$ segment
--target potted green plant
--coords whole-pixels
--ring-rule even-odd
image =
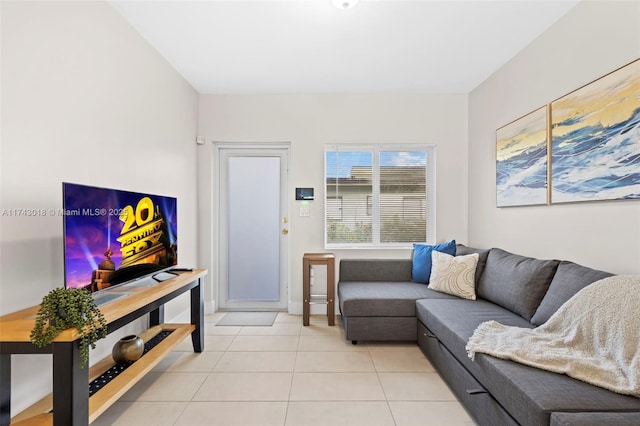
[[[89,356],[89,346],[95,349],[95,342],[106,336],[107,324],[104,316],[97,306],[89,291],[84,289],[66,288],[57,288],[52,290],[43,298],[37,313],[35,324],[30,335],[31,342],[40,347],[50,344],[61,331],[74,327],[78,330],[80,336],[81,368],[87,364]]]

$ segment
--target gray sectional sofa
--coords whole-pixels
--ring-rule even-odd
[[[640,398],[618,394],[563,375],[541,370],[479,353],[471,361],[464,347],[474,331],[482,322],[494,320],[506,325],[531,328],[543,324],[565,302],[580,289],[611,274],[566,261],[536,259],[510,253],[500,249],[480,250],[458,245],[456,255],[479,253],[479,259],[475,275],[477,300],[468,300],[429,289],[426,284],[411,282],[412,260],[341,260],[339,270],[338,296],[346,337],[355,344],[359,341],[415,341],[479,425],[587,425],[640,425]]]

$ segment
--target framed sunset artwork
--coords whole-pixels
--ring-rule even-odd
[[[548,161],[548,142],[547,132],[548,110],[546,105],[496,130],[496,207],[504,207],[534,205],[544,205],[548,203],[548,187],[547,183],[548,173],[547,165]]]
[[[640,59],[629,64],[551,103],[551,202],[555,203],[623,199],[640,199]]]

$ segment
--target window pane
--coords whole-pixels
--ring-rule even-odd
[[[372,243],[372,218],[367,213],[367,200],[372,194],[372,179],[373,153],[369,151],[334,151],[326,153],[326,221],[327,243]]]
[[[326,214],[327,218],[336,221],[342,221],[342,213],[343,209],[342,204],[342,196],[328,196],[326,202]]]
[[[434,243],[435,208],[434,197],[434,147],[414,145],[397,146],[362,145],[354,146],[326,145],[325,150],[326,180],[325,203],[325,239],[327,248],[393,246],[409,247],[411,243]]]
[[[402,242],[422,242],[426,241],[425,201],[426,197],[426,152],[385,151],[380,153],[380,241],[397,243]]]

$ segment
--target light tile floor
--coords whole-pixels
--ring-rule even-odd
[[[272,327],[248,327],[214,326],[224,313],[217,313],[206,317],[205,332],[205,351],[199,354],[193,353],[190,339],[186,339],[148,374],[94,422],[93,426],[118,425],[152,426],[171,425],[243,426],[260,425],[344,425],[383,426],[387,425],[468,426],[475,424],[415,344],[362,342],[355,346],[346,340],[339,319],[334,327],[328,327],[326,316],[313,316],[309,327],[302,327],[302,317],[280,313]]]

